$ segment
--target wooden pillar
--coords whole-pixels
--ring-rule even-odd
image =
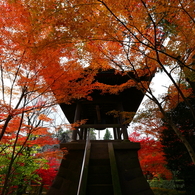
[[[123,139],[128,139],[127,127],[126,127],[125,123],[124,125],[125,120],[120,114],[120,123],[122,126]],[[123,112],[124,111],[123,107],[122,102],[119,102],[118,107],[120,112]]]
[[[84,136],[84,128],[80,128],[80,139],[83,140]]]
[[[124,139],[128,139],[128,137],[127,128],[125,124],[122,128],[123,137]]]
[[[74,122],[78,122],[76,121],[80,120],[81,106],[81,104],[77,102],[75,113],[74,120]],[[74,141],[78,140],[77,139],[78,128],[77,127],[74,131],[73,129],[72,140]]]
[[[117,128],[117,131],[118,139],[121,140],[121,132],[120,128]]]
[[[87,128],[84,128],[84,140],[87,140]]]
[[[77,136],[78,128],[76,128],[73,130],[72,137],[72,141],[76,141],[77,140]]]
[[[114,139],[117,140],[118,139],[117,128],[113,127],[113,129]]]

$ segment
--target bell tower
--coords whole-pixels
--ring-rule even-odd
[[[131,120],[138,108],[144,96],[142,92],[135,87],[124,87],[121,91],[115,94],[107,93],[103,93],[96,89],[90,94],[92,100],[82,99],[76,100],[70,105],[62,103],[59,105],[70,123],[74,123],[82,120],[86,120],[86,122],[76,127],[72,134],[72,142],[63,144],[61,144],[60,148],[67,148],[69,152],[62,161],[57,175],[53,184],[47,194],[52,195],[56,194],[59,195],[63,194],[68,195],[154,195],[143,175],[139,162],[137,152],[140,148],[140,143],[133,143],[128,140],[128,135],[127,128]],[[124,75],[116,74],[114,68],[106,71],[101,71],[97,74],[95,79],[100,83],[103,83],[114,88],[127,82],[132,79],[136,79],[132,71]],[[108,128],[112,128],[114,137],[114,140],[89,140],[88,129],[93,128],[100,131]],[[143,81],[150,82],[151,79],[147,75],[140,78]],[[130,113],[131,117],[126,117],[125,113]]]

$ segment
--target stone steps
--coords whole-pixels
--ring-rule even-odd
[[[111,174],[110,162],[108,152],[108,147],[107,143],[93,143],[92,141],[91,146],[91,151],[90,155],[88,171],[87,190],[86,195],[113,195],[112,175]]]

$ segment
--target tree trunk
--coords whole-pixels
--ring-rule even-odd
[[[190,144],[185,137],[185,135],[184,137],[180,131],[172,121],[169,121],[168,124],[170,124],[172,128],[175,132],[178,137],[182,142],[185,146],[191,158],[194,165],[195,165],[195,154],[194,150],[191,146]]]

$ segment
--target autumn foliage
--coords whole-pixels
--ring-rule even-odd
[[[59,166],[60,161],[55,158],[51,158],[50,156],[50,160],[48,160],[47,164],[46,162],[47,168],[41,168],[41,167],[35,171],[39,176],[40,177],[40,181],[42,185],[51,186],[52,183],[57,173]]]
[[[129,140],[135,142],[139,142],[141,146],[141,148],[138,152],[139,159],[142,170],[147,179],[155,179],[153,178],[162,179],[170,179],[172,178],[172,174],[166,167],[167,163],[164,154],[161,142],[151,137],[144,137],[139,134],[139,133],[134,132],[129,136]]]
[[[53,160],[53,158],[57,159],[61,159],[62,155],[60,151],[56,150],[49,150],[42,151],[42,147],[48,145],[52,146],[53,145],[58,144],[58,140],[52,137],[47,128],[42,126],[38,127],[36,122],[27,124],[26,125],[25,120],[18,116],[15,116],[11,121],[7,127],[6,131],[1,141],[1,147],[0,154],[1,152],[0,163],[0,176],[1,185],[0,192],[7,194],[17,191],[23,193],[32,181],[36,181],[37,185],[41,183],[49,185],[52,181],[54,176],[57,172],[57,169],[59,165],[59,161]],[[49,171],[53,174],[48,178],[45,178],[44,173]],[[38,124],[42,122],[35,117],[37,120]]]
[[[7,194],[12,173],[14,173],[14,164],[25,150],[34,146],[40,147],[46,144],[54,144],[55,142],[50,135],[51,128],[58,129],[52,122],[47,109],[59,103],[71,104],[74,100],[85,98],[92,100],[89,94],[96,88],[103,93],[109,93],[116,94],[126,88],[133,86],[140,90],[157,105],[158,110],[187,149],[191,157],[192,162],[195,163],[195,153],[189,142],[182,135],[173,121],[166,115],[166,111],[175,107],[180,102],[184,102],[190,109],[191,106],[187,98],[190,94],[195,92],[195,65],[194,61],[195,51],[195,1],[191,0],[182,1],[178,0],[167,1],[145,0],[72,0],[68,1],[54,0],[2,0],[0,4],[0,83],[1,90],[0,97],[0,136],[3,158],[12,160],[7,164],[2,195]],[[133,71],[135,76],[122,85],[112,87],[96,82],[94,78],[99,70],[104,70],[113,68],[122,75],[126,71]],[[145,74],[151,79],[156,71],[163,71],[173,84],[166,95],[162,94],[160,101],[154,94],[148,82],[142,79]],[[195,118],[195,111],[191,108],[191,115]],[[173,73],[177,74],[179,79],[175,81]]]

